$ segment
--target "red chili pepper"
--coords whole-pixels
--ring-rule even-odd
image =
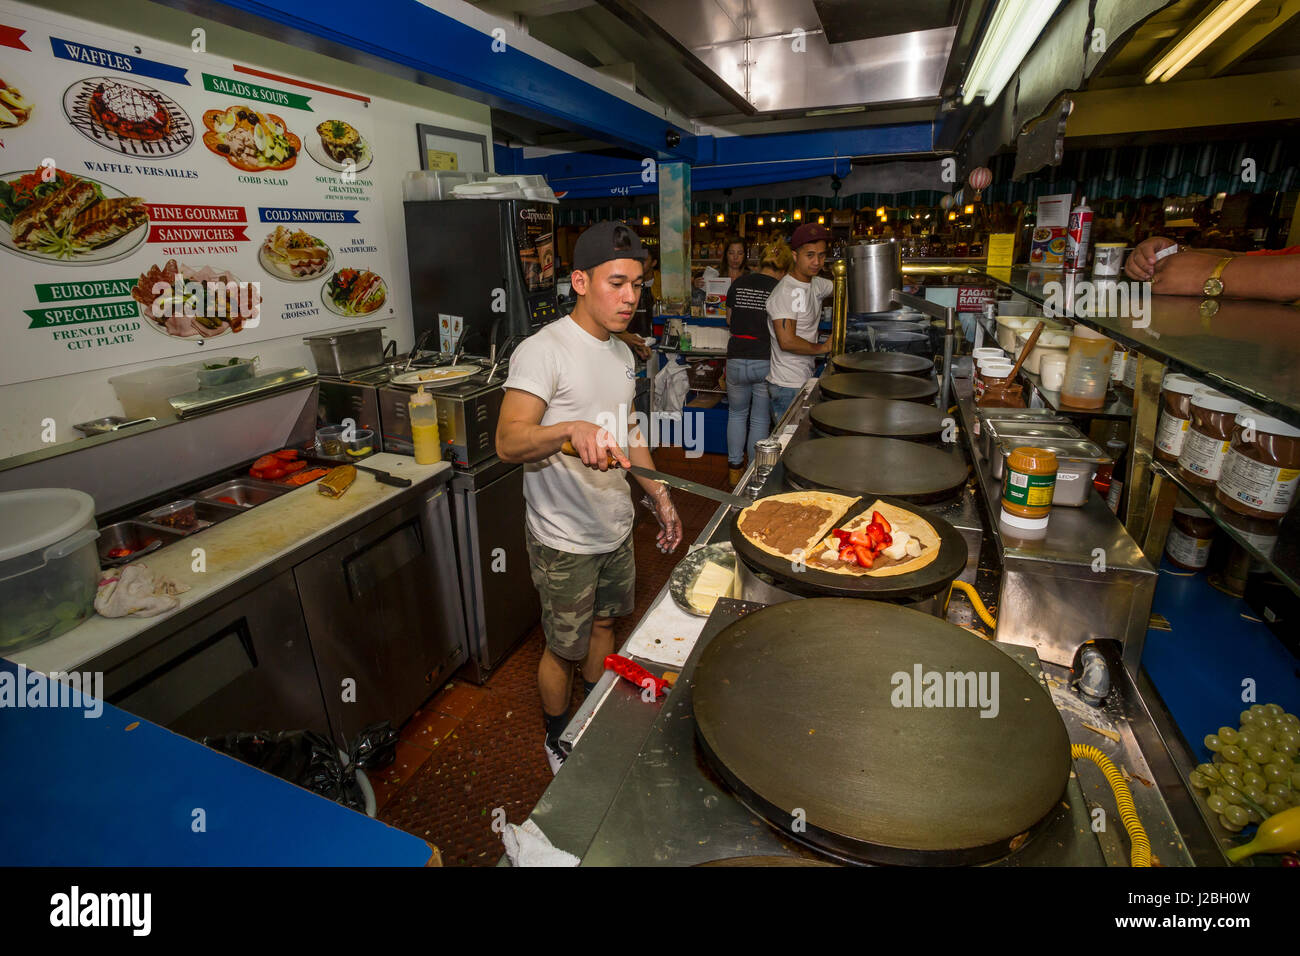
[[[656,677],[639,665],[627,658],[617,654],[610,654],[605,658],[604,665],[605,669],[612,670],[617,674],[643,689],[647,687],[647,681],[653,682],[653,694],[655,699],[665,695],[669,686],[668,682],[661,678]]]

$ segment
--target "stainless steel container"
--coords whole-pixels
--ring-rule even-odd
[[[1087,436],[1073,425],[1068,422],[1029,422],[1012,419],[994,419],[987,422],[982,426],[981,433],[985,457],[991,458],[996,441],[1003,438],[1013,439],[1020,445],[1037,445],[1040,440],[1056,439],[1071,440],[1087,440]]]
[[[1052,502],[1052,506],[1080,507],[1086,504],[1095,474],[1100,465],[1114,460],[1089,439],[1045,439],[1032,441],[1033,446],[1053,451],[1059,462]],[[1002,438],[996,444],[997,451],[990,463],[992,476],[1000,481],[1005,473],[1006,459],[1014,449],[1027,443],[1014,438]]]
[[[985,422],[1065,423],[1066,419],[1049,409],[989,407],[991,408],[978,408],[974,420],[973,432],[975,448],[986,461],[993,456],[993,446],[988,437],[988,431],[984,426]]]
[[[319,375],[339,375],[378,365],[383,362],[382,327],[360,329],[350,329],[328,334],[306,337],[302,340],[310,346]]]
[[[901,249],[895,241],[870,243],[861,243],[848,247],[847,254],[849,266],[850,311],[854,313],[875,313],[888,311],[895,307],[890,294],[893,289],[901,289]]]

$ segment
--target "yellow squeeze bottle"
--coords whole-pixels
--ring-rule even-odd
[[[412,435],[415,461],[419,464],[433,464],[442,460],[442,450],[439,432],[436,406],[432,395],[426,393],[421,385],[419,389],[408,402],[408,412]]]

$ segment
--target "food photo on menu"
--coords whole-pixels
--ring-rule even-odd
[[[71,126],[88,139],[102,147],[133,158],[156,159],[178,155],[188,149],[195,137],[194,125],[188,114],[175,100],[158,89],[124,77],[92,77],[74,83],[66,91],[63,98],[64,111]]]
[[[322,289],[323,303],[329,311],[345,316],[369,315],[381,308],[387,299],[388,290],[384,280],[377,274],[368,270],[346,268],[337,271],[325,284]]]
[[[289,130],[285,120],[273,113],[263,113],[246,104],[231,106],[225,109],[210,109],[203,114],[203,123],[207,130],[203,136],[204,145],[212,152],[224,158],[235,168],[248,172],[283,171],[293,167],[302,148],[301,138]]]
[[[240,331],[248,323],[254,322],[260,314],[260,291],[256,283],[241,282],[233,272],[208,266],[195,268],[171,258],[162,267],[154,266],[141,275],[131,294],[139,305],[142,317],[156,330],[177,338],[211,338]]]
[[[126,256],[145,240],[149,215],[143,198],[128,196],[107,184],[50,167],[42,167],[0,176],[0,220],[9,226],[8,233],[0,232],[0,245],[11,251],[29,258],[63,264],[89,264],[105,262]]]
[[[307,151],[314,161],[326,168],[336,171],[342,171],[349,168],[353,171],[360,171],[370,166],[373,161],[373,154],[370,144],[352,124],[338,119],[329,119],[318,124],[315,130],[317,138],[308,138]]]
[[[284,226],[277,226],[275,230],[266,237],[259,250],[259,261],[265,270],[274,277],[290,281],[304,281],[323,274],[328,270],[333,260],[332,250],[323,240],[300,229],[290,229]]]
[[[23,91],[4,77],[0,77],[0,129],[16,128],[25,124],[30,117],[34,108],[34,104],[24,96]]]

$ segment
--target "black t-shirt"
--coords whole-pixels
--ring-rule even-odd
[[[727,294],[726,305],[730,312],[730,332],[727,354],[727,358],[767,360],[771,357],[771,342],[766,305],[767,298],[778,283],[778,279],[759,273],[750,273],[735,280],[731,285]]]

